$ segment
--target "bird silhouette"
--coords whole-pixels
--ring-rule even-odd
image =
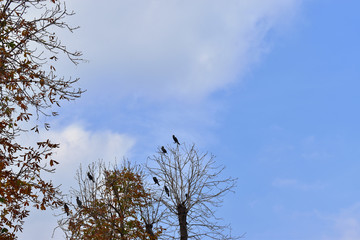
[[[76,197],[76,201],[79,208],[82,208],[82,203],[80,199],[78,198],[80,197]]]
[[[168,153],[167,152],[167,151],[163,145],[161,148],[161,149],[164,154]]]
[[[172,135],[173,139],[176,144],[180,145],[179,141],[178,140],[175,135]]]
[[[95,182],[93,177],[90,173],[89,171],[87,174],[87,175],[90,180],[94,182]]]
[[[169,188],[168,190],[167,186],[164,186],[165,191],[169,198],[170,195],[169,192]]]
[[[69,208],[67,204],[65,202],[64,204],[64,209],[67,215],[68,217],[69,215]]]
[[[156,185],[157,184],[160,186],[158,179],[155,177],[153,177],[153,179]]]

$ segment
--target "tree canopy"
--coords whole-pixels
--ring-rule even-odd
[[[58,144],[53,143],[48,139],[29,145],[23,145],[19,139],[24,132],[40,133],[41,128],[38,123],[38,119],[43,115],[48,116],[56,116],[57,112],[51,111],[52,106],[60,106],[60,102],[64,100],[72,100],[78,98],[84,92],[80,89],[75,89],[74,85],[79,79],[66,78],[57,76],[55,66],[58,59],[64,55],[76,64],[80,61],[81,53],[76,51],[69,51],[66,46],[62,44],[55,32],[62,27],[69,30],[75,30],[65,22],[66,18],[74,13],[67,11],[65,4],[57,0],[0,0],[0,137],[0,234],[8,239],[16,238],[16,232],[22,229],[23,221],[29,214],[29,206],[44,210],[49,207],[59,207],[62,203],[57,197],[59,191],[52,182],[43,180],[41,176],[42,171],[53,172],[57,163],[52,157],[53,149],[57,148]],[[48,130],[50,126],[44,122],[44,128]]]
[[[147,222],[145,211],[151,202],[150,194],[146,190],[144,186],[144,177],[141,169],[128,162],[112,167],[106,167],[102,161],[90,164],[88,172],[93,176],[98,176],[91,180],[84,174],[82,168],[78,170],[76,178],[78,182],[77,189],[73,189],[70,194],[68,205],[72,207],[71,213],[62,217],[59,221],[59,227],[65,232],[67,239],[119,239],[123,240],[138,239],[144,240],[147,239],[156,240],[161,233],[163,229],[153,226],[153,222]],[[81,200],[81,208],[77,200],[76,205],[70,200],[74,198]]]

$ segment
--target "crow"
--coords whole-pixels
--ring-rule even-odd
[[[169,190],[165,185],[164,187],[165,191],[169,198],[169,195],[170,197]]]
[[[156,185],[157,184],[160,186],[158,179],[155,177],[153,177],[153,179]]]
[[[186,201],[188,201],[188,194],[185,194],[185,199],[182,203],[182,205],[185,205]]]
[[[64,204],[64,209],[67,215],[68,217],[69,215],[69,208],[67,204],[65,202]]]
[[[87,175],[90,180],[94,182],[95,182],[93,177],[90,173],[89,171],[87,174]]]
[[[172,135],[173,139],[176,144],[180,145],[179,141],[178,140],[175,136],[176,135]]]
[[[76,197],[76,201],[79,208],[82,208],[82,203],[80,199],[78,198],[80,197]]]
[[[168,153],[167,152],[167,151],[164,147],[163,145],[161,148],[161,149],[164,154]]]

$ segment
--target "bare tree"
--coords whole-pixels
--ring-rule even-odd
[[[219,223],[220,219],[215,216],[215,209],[221,206],[223,200],[223,196],[234,189],[236,183],[236,179],[230,177],[221,179],[220,176],[224,169],[224,167],[216,165],[213,155],[199,152],[194,145],[176,144],[177,146],[167,145],[167,155],[161,152],[149,158],[150,162],[147,163],[147,168],[152,176],[157,178],[162,185],[164,190],[170,195],[161,194],[160,200],[166,207],[170,215],[165,220],[170,229],[177,229],[177,231],[167,231],[166,233],[168,238],[185,240],[190,239],[236,239],[240,237],[231,237],[231,229],[229,225],[223,225]]]

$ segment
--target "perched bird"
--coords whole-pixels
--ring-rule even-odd
[[[164,154],[168,153],[167,152],[167,151],[164,147],[163,145],[161,148],[161,149]]]
[[[188,201],[188,194],[185,194],[185,199],[182,203],[182,205],[185,205],[186,201]]]
[[[76,201],[79,208],[82,208],[82,203],[80,199],[78,198],[80,197],[76,197]]]
[[[95,182],[93,177],[90,173],[89,171],[87,174],[87,175],[90,180],[94,182]]]
[[[173,139],[176,144],[180,145],[179,141],[178,140],[175,136],[176,135],[172,135]]]
[[[67,204],[65,202],[64,204],[64,209],[67,215],[68,217],[69,215],[69,208]]]
[[[164,186],[165,191],[169,198],[170,195],[169,192],[169,188],[168,190],[167,186]]]
[[[158,179],[155,177],[153,177],[153,179],[156,185],[157,184],[160,186]]]

